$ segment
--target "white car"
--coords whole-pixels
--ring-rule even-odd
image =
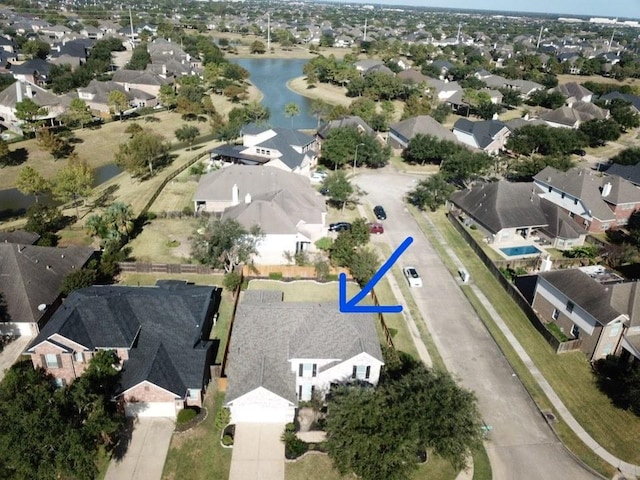
[[[328,174],[324,171],[315,171],[311,176],[311,181],[318,182],[322,182],[327,178]]]
[[[406,266],[403,270],[405,277],[406,277],[410,287],[422,287],[422,281],[420,276],[415,268],[410,266]]]

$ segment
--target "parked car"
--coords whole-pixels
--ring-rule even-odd
[[[384,233],[384,228],[382,224],[380,223],[369,223],[369,230],[371,234],[380,234]]]
[[[349,230],[351,229],[351,224],[348,222],[336,222],[338,223],[333,223],[329,225],[329,231],[333,232],[337,232]]]
[[[315,171],[311,176],[311,181],[320,182],[322,182],[327,178],[328,174],[324,171]]]
[[[379,205],[376,205],[373,210],[375,215],[378,220],[384,220],[387,218],[386,213],[383,207]]]
[[[582,157],[586,156],[586,151],[582,149],[577,149],[572,152],[574,154]]]
[[[406,266],[403,270],[405,277],[406,277],[410,287],[422,287],[422,281],[420,276],[415,268],[410,266]]]

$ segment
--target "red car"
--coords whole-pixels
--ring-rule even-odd
[[[370,223],[369,226],[369,230],[371,234],[380,234],[384,233],[384,228],[382,224],[380,223]]]

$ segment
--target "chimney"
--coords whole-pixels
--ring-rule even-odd
[[[17,81],[16,84],[16,102],[18,103],[22,101],[23,100],[22,87],[22,83],[21,81]]]
[[[232,188],[232,205],[238,205],[239,201],[239,190],[237,186],[237,184],[234,184]]]
[[[28,98],[32,98],[33,96],[33,92],[32,87],[30,83],[26,83],[26,97]]]
[[[610,193],[612,188],[612,184],[609,182],[608,182],[603,185],[601,194],[603,198],[604,197],[607,197]]]
[[[251,198],[251,194],[249,193],[248,192],[245,196],[245,204],[250,204],[252,199]]]

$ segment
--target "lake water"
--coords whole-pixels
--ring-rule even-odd
[[[303,75],[303,67],[309,60],[297,59],[250,58],[252,59],[231,59],[231,61],[241,66],[250,72],[250,80],[264,95],[262,105],[268,108],[270,112],[269,125],[276,127],[292,128],[292,119],[294,129],[315,129],[317,125],[317,119],[309,113],[311,100],[296,93],[287,87],[287,81]],[[300,110],[300,114],[291,118],[287,118],[284,113],[285,105],[291,102],[296,103]]]
[[[5,212],[25,210],[35,202],[35,197],[24,195],[15,188],[0,190],[0,219]],[[123,169],[114,164],[109,164],[98,167],[95,171],[94,187],[99,185],[109,180],[122,172]],[[57,202],[46,196],[42,196],[40,201],[48,205],[53,205]]]

